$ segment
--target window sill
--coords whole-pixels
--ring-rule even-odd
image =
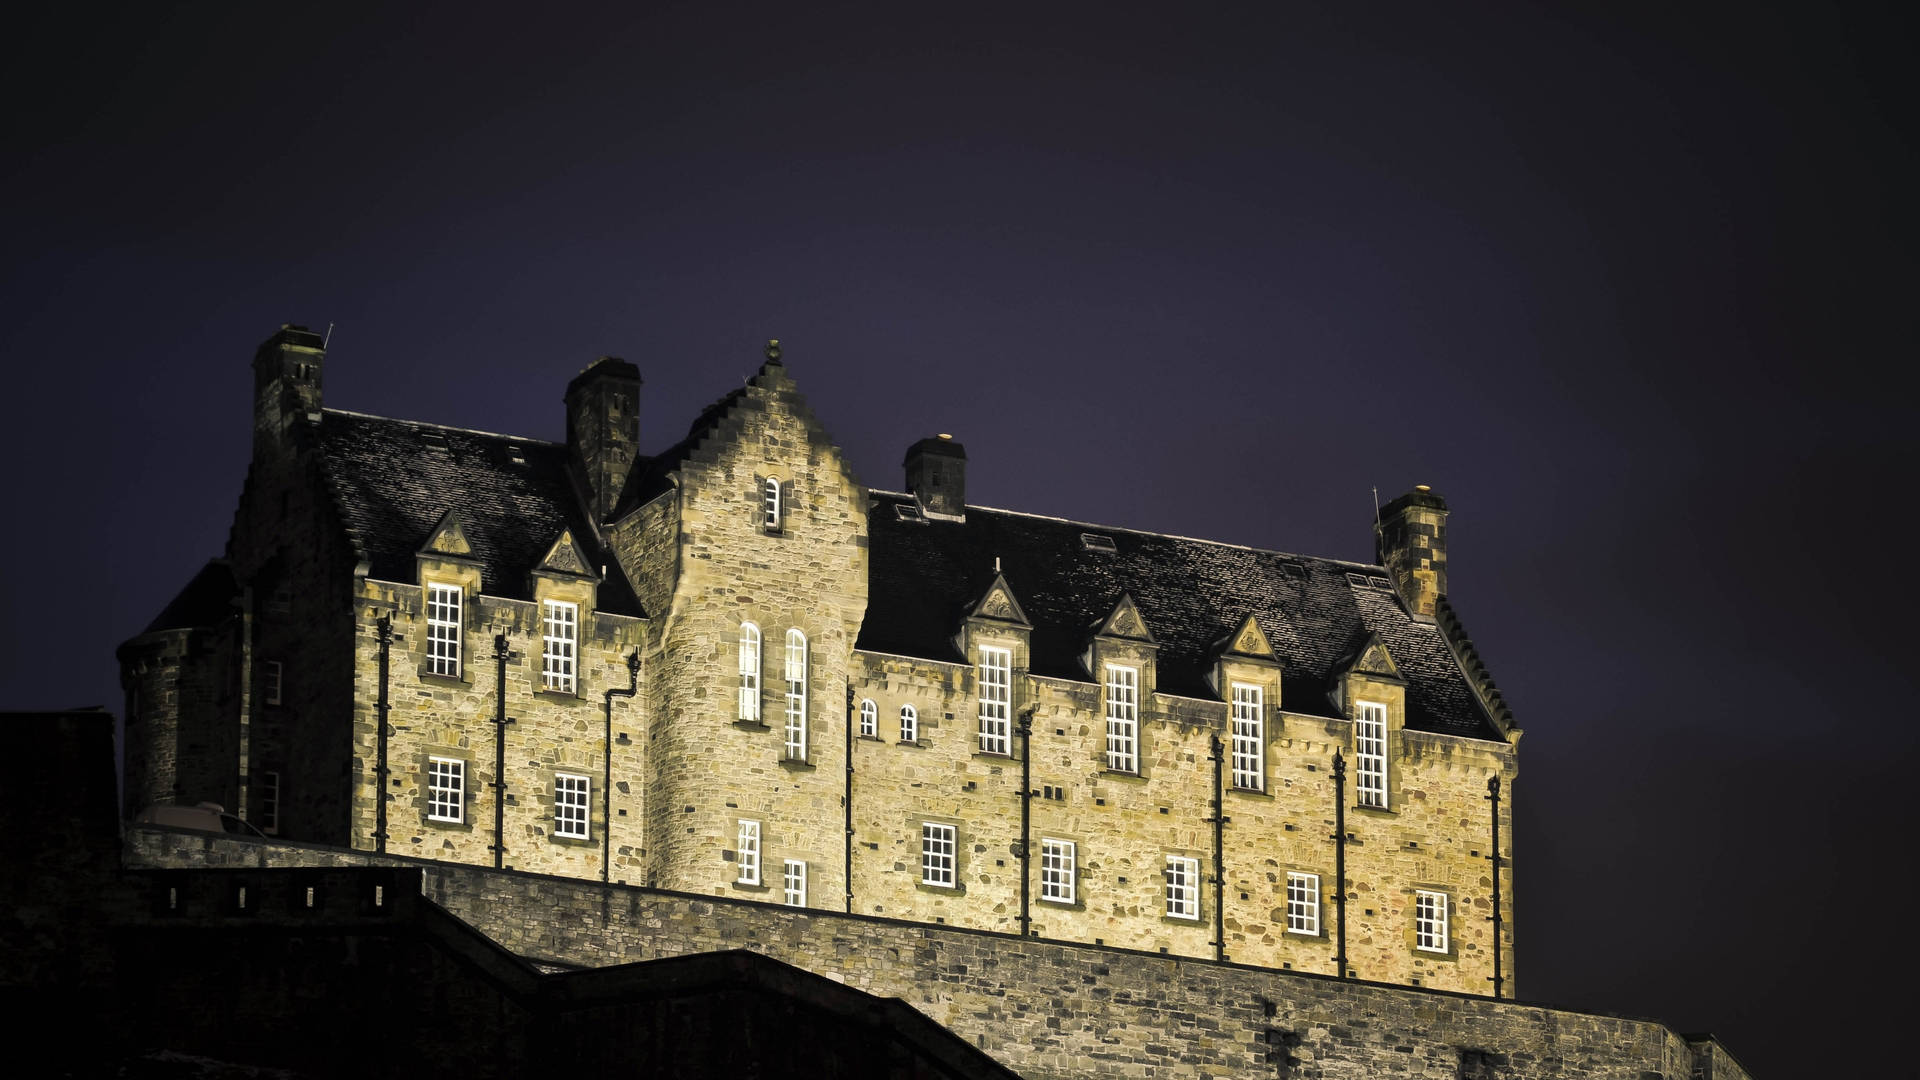
[[[584,700],[583,695],[576,690],[565,690],[542,687],[534,690],[533,694],[536,699],[546,698],[551,699],[564,699],[572,701]]]
[[[1324,940],[1325,936],[1324,932],[1316,931],[1311,932],[1289,928],[1283,931],[1284,934],[1299,938],[1303,938],[1311,940]]]
[[[1251,788],[1230,787],[1227,794],[1271,800],[1273,796],[1271,790]]]
[[[976,749],[971,755],[974,758],[1005,762],[1011,762],[1017,760],[1009,753],[980,750]]]
[[[729,883],[730,888],[739,891],[766,894],[772,891],[771,885],[747,882],[736,880]]]
[[[1043,896],[1035,898],[1035,902],[1053,908],[1064,910],[1085,910],[1085,901],[1073,901],[1048,898]]]
[[[454,676],[435,674],[420,669],[417,673],[417,681],[423,685],[434,686],[441,686],[453,689],[471,689],[471,681],[463,676]]]
[[[958,883],[951,885],[930,884],[923,880],[916,882],[916,890],[932,893],[951,895],[965,895],[966,891],[964,883]]]
[[[555,844],[570,847],[595,848],[599,846],[597,842],[591,835],[583,836],[577,836],[553,834],[549,834],[549,841]]]
[[[926,744],[918,740],[898,740],[895,745],[901,747],[922,748],[926,748]],[[984,755],[987,756],[998,756],[996,755]]]
[[[1160,922],[1174,926],[1190,928],[1201,928],[1205,925],[1199,915],[1188,916],[1164,914],[1160,917]]]
[[[1139,782],[1145,782],[1148,777],[1137,771],[1128,771],[1108,768],[1101,771],[1102,778],[1110,778],[1116,780]]]
[[[885,740],[876,735],[871,735],[864,734],[856,736],[856,738],[863,741],[869,741],[883,744]]]
[[[752,719],[737,719],[732,722],[732,726],[743,730],[754,731],[764,731],[769,730],[769,726],[764,721]]]
[[[1357,804],[1349,808],[1355,812],[1370,816],[1389,818],[1397,817],[1397,811],[1389,807],[1366,806]]]
[[[808,760],[795,758],[787,758],[783,757],[777,763],[781,768],[797,771],[813,771],[818,767]]]

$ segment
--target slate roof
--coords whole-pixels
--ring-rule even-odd
[[[594,565],[605,565],[608,574],[596,594],[598,611],[637,616],[645,614],[615,560],[598,548],[568,471],[568,451],[564,444],[324,409],[318,435],[320,469],[341,516],[370,562],[371,577],[407,583],[417,578],[416,555],[447,510],[455,511],[482,569],[482,591],[489,595],[530,601],[528,576],[563,529],[569,529]]]
[[[152,633],[165,630],[209,627],[238,612],[235,603],[239,590],[229,563],[224,559],[212,559],[202,568],[145,629],[142,633]]]
[[[1327,695],[1330,681],[1370,633],[1379,635],[1406,680],[1409,728],[1504,742],[1456,660],[1441,627],[1409,618],[1391,591],[1371,583],[1388,575],[1384,568],[969,506],[964,523],[902,521],[894,507],[913,503],[910,496],[875,492],[870,522],[869,608],[856,646],[861,649],[960,662],[953,639],[960,624],[993,580],[995,558],[1032,625],[1032,673],[1087,681],[1081,657],[1093,631],[1128,593],[1159,645],[1157,668],[1162,693],[1218,699],[1204,682],[1219,643],[1252,613],[1266,633],[1283,669],[1282,706],[1286,711],[1336,717]],[[1112,537],[1112,553],[1086,550],[1080,538],[1086,531]],[[1370,584],[1357,588],[1349,574]]]

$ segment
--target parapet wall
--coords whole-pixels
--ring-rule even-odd
[[[593,967],[725,949],[749,949],[875,995],[900,998],[1032,1080],[1153,1075],[1350,1078],[1381,1076],[1628,1080],[1745,1080],[1746,1073],[1712,1040],[1688,1040],[1658,1023],[1409,987],[1392,986],[946,927],[290,844],[269,844],[161,829],[133,829],[127,834],[126,858],[132,868],[405,865],[423,869],[425,895],[511,951],[536,962]]]

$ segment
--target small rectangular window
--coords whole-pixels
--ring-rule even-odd
[[[956,828],[951,825],[923,822],[922,882],[927,885],[953,887],[956,882]]]
[[[1317,936],[1320,932],[1320,880],[1317,874],[1289,872],[1287,876],[1287,932]]]
[[[1444,892],[1416,890],[1416,947],[1423,951],[1444,953],[1448,951],[1448,897]]]
[[[543,607],[543,684],[546,689],[568,693],[576,693],[577,673],[578,610],[576,604],[556,601],[545,601]]]
[[[912,704],[902,705],[900,712],[900,734],[899,738],[901,742],[917,742],[917,710]]]
[[[1173,918],[1194,919],[1199,918],[1199,864],[1197,859],[1178,856],[1168,856],[1166,863],[1166,915]]]
[[[589,836],[589,804],[590,778],[584,775],[568,774],[557,774],[555,778],[555,836],[585,840]]]
[[[462,610],[462,588],[456,585],[430,584],[428,588],[427,607],[428,638],[427,643],[428,674],[456,678],[461,674]]]
[[[738,823],[738,884],[760,885],[760,821],[742,819]]]
[[[1139,704],[1138,669],[1109,664],[1106,668],[1106,719],[1107,723],[1106,766],[1110,770],[1128,773],[1138,773],[1138,710]]]
[[[428,760],[428,796],[427,817],[431,820],[457,823],[463,821],[464,795],[464,762],[456,759],[433,757]]]
[[[805,907],[807,903],[807,865],[804,861],[794,860],[784,860],[783,900],[787,906],[798,907]]]
[[[979,685],[979,744],[981,753],[1010,755],[1011,701],[1011,650],[984,646],[979,651],[978,679]]]
[[[264,771],[261,780],[261,803],[260,826],[262,832],[272,835],[278,833],[281,795],[280,784],[280,773],[276,771]]]
[[[1041,846],[1041,900],[1067,904],[1073,904],[1075,893],[1075,843],[1071,841],[1043,838]]]
[[[1235,683],[1232,687],[1232,783],[1235,788],[1250,791],[1263,791],[1264,771],[1264,736],[1263,689],[1257,686]]]
[[[269,660],[264,663],[264,680],[263,695],[266,706],[278,706],[282,704],[283,690],[283,669],[282,662],[275,660]]]
[[[1387,708],[1381,704],[1360,701],[1355,731],[1356,747],[1356,789],[1359,805],[1367,807],[1388,808],[1388,797],[1386,745],[1387,735]]]

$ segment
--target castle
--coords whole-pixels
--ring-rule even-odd
[[[801,1014],[905,1048],[873,1075],[1123,1076],[1170,1069],[1212,1075],[1745,1077],[1711,1036],[1680,1036],[1657,1023],[1515,1002],[1510,799],[1519,731],[1447,601],[1445,502],[1421,486],[1380,508],[1374,565],[1315,558],[969,505],[964,448],[945,434],[909,447],[901,493],[865,488],[806,405],[773,342],[757,374],[701,412],[683,438],[652,457],[640,454],[637,368],[603,357],[567,385],[564,444],[322,408],[325,341],[288,324],[254,353],[254,454],[228,545],[120,655],[127,700],[125,809],[210,800],[235,809],[265,840],[131,826],[105,921],[147,992],[134,1012],[195,1029],[197,1044],[268,1057],[368,1010],[398,1010],[444,1028],[430,1050],[376,1061],[391,1072],[519,1075],[564,1060],[659,1068],[691,1022],[714,1055],[727,1050],[727,1026],[679,971],[735,972],[769,1027],[799,1039]],[[189,1003],[209,985],[252,1009],[270,1031],[235,1049],[233,1026]],[[367,966],[397,946],[437,987],[431,1008]],[[588,1019],[598,1010],[654,1025],[650,1042]],[[747,958],[701,968],[652,966],[715,954]],[[456,1034],[464,1023],[494,1042],[486,1056]],[[544,1035],[557,1023],[575,1040],[559,1058]],[[307,986],[307,1006],[275,1006],[290,986]],[[746,1051],[764,1065],[799,1043]]]
[[[290,324],[254,355],[254,455],[227,548],[121,656],[127,697],[127,804],[221,802],[269,835],[320,844],[1496,996],[1514,992],[1509,800],[1519,733],[1446,601],[1445,503],[1423,486],[1385,505],[1377,525],[1379,565],[1362,565],[969,506],[964,449],[945,435],[909,447],[903,493],[870,490],[856,478],[771,344],[758,374],[699,414],[684,438],[651,458],[640,453],[638,369],[604,357],[566,387],[566,442],[553,443],[322,408],[326,354],[319,336]]]

